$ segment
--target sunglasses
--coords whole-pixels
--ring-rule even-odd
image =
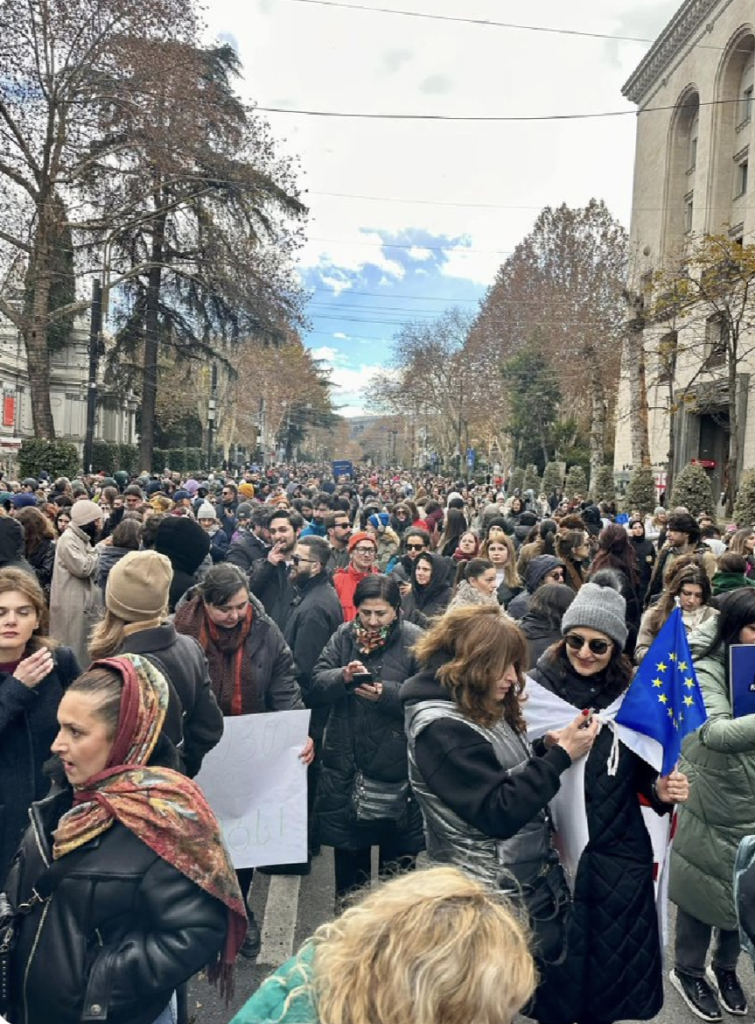
[[[406,551],[412,550],[421,551],[425,549],[425,544],[406,544]]]
[[[603,655],[612,647],[612,642],[596,638],[588,640],[580,635],[576,634],[567,634],[564,639],[567,646],[573,651],[580,651],[586,644],[594,655]]]
[[[303,557],[299,555],[294,554],[291,558],[291,562],[296,566],[302,562],[306,563],[315,564],[315,560],[308,559]]]

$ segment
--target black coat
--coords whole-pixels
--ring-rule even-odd
[[[402,611],[404,619],[425,629],[431,617],[442,614],[446,609],[454,592],[448,578],[450,574],[447,560],[436,554],[424,555],[425,559],[430,558],[432,562],[432,574],[428,584],[420,588],[416,581],[416,569],[419,559],[413,565],[411,580],[412,590],[406,597],[402,598]]]
[[[264,542],[251,531],[242,530],[236,540],[232,541],[227,552],[226,561],[243,570],[245,574],[249,573],[254,562],[260,559],[266,558],[269,548]]]
[[[264,557],[253,564],[250,576],[250,590],[262,603],[268,616],[284,631],[293,610],[293,602],[296,595],[289,577],[288,567],[284,562],[274,565]]]
[[[657,555],[653,543],[645,538],[637,539],[630,537],[630,541],[635,550],[639,577],[637,591],[640,607],[644,605],[644,599],[649,587]]]
[[[528,668],[532,669],[536,666],[540,658],[550,646],[561,640],[561,631],[559,626],[554,626],[549,622],[537,616],[531,611],[527,611],[524,617],[519,621],[519,625],[527,640],[529,656]]]
[[[42,766],[50,758],[50,747],[58,732],[57,709],[65,690],[81,671],[73,651],[66,647],[57,647],[53,653],[55,669],[35,687],[27,687],[12,675],[0,674],[0,891],[21,837],[28,824],[28,809],[34,801],[42,798],[49,790],[49,782],[42,773]]]
[[[320,778],[315,807],[322,842],[339,849],[356,850],[380,843],[388,838],[407,853],[418,853],[424,846],[421,814],[416,802],[412,802],[408,825],[400,830],[392,824],[354,825],[350,819],[350,800],[356,771],[360,770],[371,779],[394,783],[408,778],[407,748],[399,690],[404,681],[417,671],[418,666],[409,649],[419,639],[420,631],[417,626],[399,620],[385,647],[370,655],[360,655],[355,644],[353,622],[340,626],[322,653],[313,671],[311,699],[313,706],[330,706],[330,713],[324,737]],[[346,691],[342,669],[352,660],[360,660],[384,687],[378,702],[371,702]]]
[[[603,728],[585,762],[586,809],[589,841],[579,861],[575,882],[573,926],[569,939],[569,952],[558,982],[564,1006],[572,1009],[567,1021],[582,1024],[651,1019],[663,1006],[662,960],[653,881],[653,850],[642,818],[638,794],[642,794],[659,814],[670,808],[655,801],[651,788],[657,773],[622,743],[615,776],[606,771],[612,747],[612,730]],[[529,674],[536,681],[579,709],[589,706],[602,709],[613,701],[600,690],[601,678],[576,676],[565,659],[551,660],[546,654]]]
[[[343,622],[343,611],[337,595],[327,575],[322,572],[307,581],[302,589],[297,588],[297,595],[294,599],[294,609],[286,626],[284,637],[293,655],[296,678],[306,706],[311,707],[310,695],[314,667],[332,635]],[[328,715],[328,708],[317,707],[313,711],[310,733],[317,741],[321,738]]]
[[[206,659],[198,641],[177,632],[173,623],[167,622],[158,626],[134,632],[127,637],[117,654],[136,654],[150,657],[168,678],[171,694],[163,730],[176,747],[186,776],[193,777],[199,772],[203,758],[219,741],[223,732],[223,717],[213,694]]]
[[[11,966],[13,1020],[31,1024],[69,1024],[100,1020],[112,1024],[152,1024],[168,1003],[174,990],[210,961],[226,939],[228,909],[160,857],[118,821],[99,836],[55,862],[56,882],[51,900],[20,919],[20,931]],[[32,806],[32,827],[27,829],[8,879],[7,893],[13,908],[28,899],[51,857],[51,833],[71,803],[71,791],[67,788]]]
[[[50,538],[43,538],[37,547],[33,552],[27,552],[27,560],[32,567],[49,603],[50,590],[55,558],[55,541]]]

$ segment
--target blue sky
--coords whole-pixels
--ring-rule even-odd
[[[260,106],[272,127],[278,149],[297,159],[301,185],[311,213],[300,261],[301,282],[314,293],[308,312],[313,325],[304,342],[331,367],[337,401],[348,416],[364,410],[360,391],[376,368],[387,363],[392,335],[408,320],[428,318],[450,306],[472,309],[494,279],[496,270],[529,230],[544,205],[581,205],[599,197],[628,228],[630,219],[636,118],[634,107],[621,97],[621,87],[682,0],[540,0],[537,5],[521,0],[250,0],[242,7],[234,0],[208,0],[208,30],[236,47],[244,67],[243,93]],[[511,118],[515,121],[356,119],[331,116],[336,112]],[[498,26],[438,20],[437,16],[502,21]],[[620,112],[618,117],[560,119],[595,112]],[[433,20],[374,10],[379,7],[432,16]]]

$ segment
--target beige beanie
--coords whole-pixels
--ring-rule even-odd
[[[118,561],[109,573],[106,589],[105,601],[107,609],[126,622],[136,622],[162,618],[167,614],[170,584],[173,576],[172,564],[167,557],[152,550],[130,552]]]
[[[72,523],[79,527],[86,525],[103,517],[102,511],[96,503],[87,499],[80,499],[71,506],[70,513]]]

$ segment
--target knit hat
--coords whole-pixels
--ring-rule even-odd
[[[196,516],[198,520],[203,519],[215,519],[217,515],[215,507],[210,502],[203,502],[197,511]]]
[[[199,487],[199,482],[192,478],[190,478],[185,482],[184,489],[192,496],[195,494]]]
[[[169,590],[173,575],[172,565],[167,557],[152,550],[131,551],[114,565],[108,576],[105,598],[106,607],[115,615],[127,622],[145,621],[161,618],[167,613]]]
[[[177,503],[182,500],[191,499],[191,495],[188,490],[184,489],[179,489],[174,492],[173,496],[173,500]]]
[[[362,531],[353,534],[350,539],[348,545],[348,552],[351,553],[354,547],[361,542],[366,541],[374,545],[377,551],[377,546],[374,537],[367,533]]]
[[[255,495],[254,485],[250,482],[240,482],[238,489],[238,493],[242,496],[249,499],[253,499]]]
[[[626,622],[626,601],[618,591],[610,587],[602,587],[592,583],[587,583],[582,586],[574,600],[563,616],[561,629],[562,635],[566,635],[573,628],[586,627],[601,632],[615,641],[619,648],[624,648],[628,633]]]
[[[379,512],[372,515],[370,515],[368,521],[373,527],[379,531],[384,529],[390,524],[390,515],[386,512]]]
[[[14,509],[19,509],[27,507],[36,507],[37,503],[37,500],[34,494],[28,493],[18,493],[13,496],[12,502]]]
[[[253,510],[253,505],[248,502],[242,502],[237,506],[236,513],[236,517],[239,519],[243,518],[246,519],[250,518]]]
[[[71,516],[71,522],[76,526],[81,527],[102,518],[102,512],[99,506],[93,501],[86,499],[82,499],[75,502],[71,508],[70,512]]]

